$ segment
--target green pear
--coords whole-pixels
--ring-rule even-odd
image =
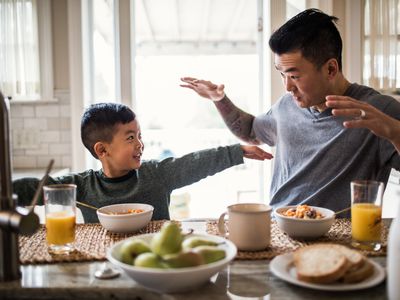
[[[133,264],[134,261],[136,257],[140,254],[148,252],[151,252],[150,246],[144,241],[140,239],[132,239],[134,240],[129,240],[123,243],[120,249],[120,255],[121,261],[127,264]]]
[[[167,267],[159,256],[151,252],[145,252],[147,253],[143,253],[136,257],[134,261],[134,265],[139,267],[154,268],[159,268],[163,269]]]
[[[225,250],[212,246],[202,245],[204,246],[200,246],[193,248],[193,252],[200,254],[203,258],[206,264],[218,261],[222,259],[226,256]]]
[[[206,245],[211,246],[216,246],[219,244],[213,241],[193,236],[194,237],[189,237],[184,240],[182,244],[183,249],[190,249],[194,248],[198,246]]]
[[[154,253],[162,256],[175,253],[180,252],[183,238],[180,227],[176,223],[168,222],[163,225],[161,229],[153,238],[151,242],[151,248]]]
[[[183,252],[172,254],[167,255],[163,257],[165,263],[168,267],[173,268],[181,268],[198,266],[202,264],[204,264],[204,260],[202,256],[200,254],[189,251],[190,252]]]

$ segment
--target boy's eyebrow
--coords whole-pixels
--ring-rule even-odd
[[[136,131],[132,130],[128,130],[124,133],[127,135],[128,134],[136,134]]]

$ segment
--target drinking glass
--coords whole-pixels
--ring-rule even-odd
[[[378,251],[381,247],[382,215],[382,200],[384,189],[384,183],[370,180],[356,180],[351,182],[351,197],[352,203],[351,210],[352,242],[352,246],[359,249]]]
[[[76,185],[72,184],[56,184],[43,187],[45,207],[46,225],[46,237],[49,253],[54,254],[68,254],[74,250],[75,231],[76,219]]]

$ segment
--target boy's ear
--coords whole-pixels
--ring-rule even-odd
[[[97,142],[94,146],[94,150],[95,152],[98,157],[98,158],[102,158],[103,157],[107,154],[107,150],[106,145],[102,142]]]

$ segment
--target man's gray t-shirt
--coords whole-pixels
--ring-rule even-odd
[[[311,108],[300,108],[295,102],[290,94],[286,94],[265,114],[256,117],[253,123],[253,128],[258,139],[271,146],[276,146],[273,176],[270,191],[271,199],[270,204],[274,207],[289,205],[307,204],[324,207],[336,211],[350,206],[350,181],[357,179],[366,179],[387,182],[392,167],[400,170],[400,157],[392,144],[386,140],[375,136],[369,129],[346,129],[343,125],[344,117],[333,117],[331,108],[320,113]],[[370,88],[353,83],[347,90],[345,95],[370,104],[396,119],[400,119],[400,103],[391,97],[382,95]]]

